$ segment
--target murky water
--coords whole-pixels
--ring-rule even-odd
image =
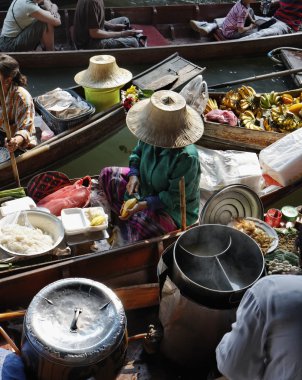
[[[97,174],[101,168],[110,165],[127,165],[129,153],[136,142],[135,138],[125,127],[122,131],[105,142],[85,151],[79,152],[75,155],[67,158],[65,163],[56,166],[50,169],[59,170],[71,177],[80,177],[86,174]],[[207,82],[209,87],[214,84],[270,73],[285,68],[278,68],[274,66],[273,62],[266,57],[242,59],[231,59],[225,60],[221,59],[204,61],[195,63],[206,68],[203,74],[204,78]],[[88,67],[77,67],[77,68],[54,70],[48,69],[46,74],[45,70],[40,71],[34,70],[22,70],[28,76],[29,84],[29,89],[32,95],[36,96],[57,87],[65,88],[75,85],[73,78],[77,72]],[[292,88],[292,84],[286,77],[280,78],[276,77],[274,79],[245,83],[251,85],[259,92],[280,91]],[[175,4],[177,1],[169,0],[156,1],[146,0],[139,0],[131,1],[123,1],[122,6],[166,4]],[[131,71],[134,75],[148,68],[146,66],[132,66],[123,66]],[[105,6],[121,6],[120,0],[105,0]],[[184,0],[180,0],[176,3],[202,3],[207,2],[202,0],[196,1]],[[73,4],[68,0],[57,0],[58,5]],[[301,199],[297,199],[298,204],[302,204],[302,194]],[[221,91],[226,90],[222,88]]]

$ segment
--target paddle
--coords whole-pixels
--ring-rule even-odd
[[[266,74],[254,76],[236,80],[212,85],[208,85],[208,88],[211,89],[225,87],[230,85],[239,84],[247,82],[250,82],[269,78],[286,76],[292,74],[302,72],[302,68],[296,68],[294,69],[290,69],[277,72],[274,72]]]
[[[12,139],[11,138],[11,133],[7,112],[3,87],[3,82],[1,77],[0,79],[0,97],[4,124],[7,137],[8,140]],[[14,153],[15,152],[10,152],[11,166],[12,164],[13,174],[15,179],[18,187],[20,187],[21,186],[20,181],[16,160]]]
[[[186,205],[185,186],[185,181],[184,177],[181,177],[180,182],[179,180],[180,198],[181,217],[181,230],[184,231],[186,230]]]

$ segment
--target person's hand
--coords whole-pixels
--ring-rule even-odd
[[[139,183],[139,178],[136,176],[134,175],[129,177],[129,180],[126,186],[126,189],[129,195],[131,195],[135,193],[138,193],[139,189],[140,181]]]
[[[105,26],[107,26],[107,28],[113,31],[122,31],[127,29],[127,25],[125,24],[117,24],[109,23]]]
[[[136,203],[133,208],[129,209],[127,209],[127,213],[126,216],[122,217],[120,214],[119,218],[121,220],[125,220],[129,219],[132,215],[147,208],[147,203],[146,201],[142,201],[137,203]]]
[[[130,29],[129,30],[125,30],[121,31],[121,33],[120,37],[131,37],[131,36],[133,37],[137,35],[142,33],[142,30]]]
[[[12,153],[18,149],[22,143],[23,142],[23,138],[20,136],[15,136],[17,137],[13,137],[8,141],[9,140],[5,139],[5,147],[10,151],[8,152]]]

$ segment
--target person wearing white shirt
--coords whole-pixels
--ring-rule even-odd
[[[232,330],[224,335],[216,350],[217,368],[229,380],[302,380],[301,356],[302,348],[302,275],[271,275],[261,279],[246,291],[237,310],[236,321],[232,326]]]

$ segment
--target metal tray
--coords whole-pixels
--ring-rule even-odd
[[[217,192],[210,197],[205,204],[200,214],[199,221],[200,224],[220,224],[227,225],[232,219],[251,217],[263,220],[264,214],[264,209],[260,198],[251,188],[245,185],[230,185]]]

